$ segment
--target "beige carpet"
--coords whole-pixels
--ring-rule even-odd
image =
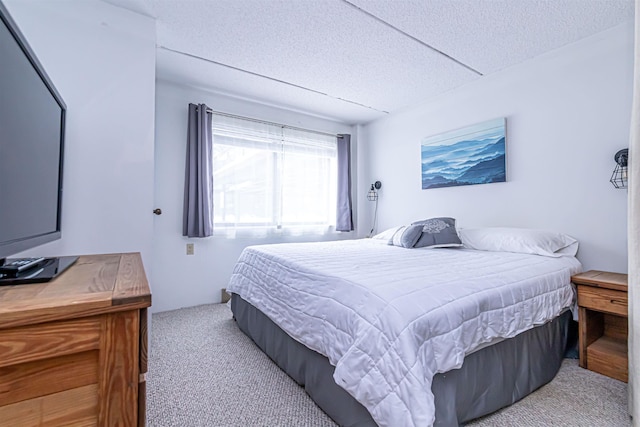
[[[213,304],[154,314],[152,324],[147,393],[147,415],[149,427],[223,426],[227,427],[264,426],[274,427],[281,426],[336,426],[316,405],[301,388],[265,356],[236,326],[226,305]],[[578,367],[576,361],[567,359],[554,380],[518,403],[467,425],[485,427],[574,426],[578,427],[615,426],[631,426],[626,410],[627,385]]]

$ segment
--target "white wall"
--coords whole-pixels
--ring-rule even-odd
[[[147,272],[150,276],[153,223],[154,121],[155,97],[155,20],[94,0],[78,1],[7,0],[3,1],[67,104],[62,229],[62,239],[31,250],[24,254],[54,256],[61,255],[141,251]]]
[[[203,239],[190,239],[182,236],[182,222],[188,103],[205,103],[214,110],[332,133],[352,133],[353,174],[356,175],[357,139],[353,128],[347,125],[291,111],[238,99],[158,80],[156,88],[156,124],[155,173],[156,179],[155,194],[156,206],[162,209],[162,215],[155,217],[154,250],[154,312],[220,301],[221,289],[226,287],[234,266],[242,250],[248,245],[297,241],[340,239],[354,237],[355,233],[340,233],[327,236],[308,236],[254,239],[244,238],[228,239],[215,236]],[[186,243],[195,243],[195,255],[186,255]]]
[[[451,216],[457,218],[459,226],[511,226],[552,229],[570,234],[580,241],[579,258],[587,269],[600,269],[625,272],[627,267],[626,234],[627,191],[615,189],[608,181],[615,165],[613,157],[617,150],[628,146],[633,68],[633,26],[631,22],[489,76],[442,95],[417,107],[408,109],[364,126],[361,133],[360,179],[371,182],[378,179],[384,183],[380,195],[379,230],[433,216]],[[424,137],[499,117],[507,117],[507,183],[421,190],[420,141]],[[361,209],[359,221],[366,223],[371,220],[371,209]]]

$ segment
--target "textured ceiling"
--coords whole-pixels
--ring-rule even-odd
[[[403,107],[417,104],[431,97],[496,71],[633,19],[633,0],[104,0],[109,3],[153,17],[157,20],[157,74],[159,78],[310,113],[349,123],[362,123],[378,118]]]

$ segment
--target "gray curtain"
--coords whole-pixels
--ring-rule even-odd
[[[212,235],[213,229],[213,211],[212,138],[212,114],[207,112],[208,108],[205,104],[189,104],[187,146],[185,176],[184,209],[183,216],[183,236],[194,237],[207,237]]]
[[[350,154],[350,135],[346,134],[343,135],[338,135],[337,142],[337,159],[338,179],[337,206],[336,231],[353,231],[351,185]]]

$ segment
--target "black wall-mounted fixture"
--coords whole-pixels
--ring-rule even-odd
[[[376,183],[371,184],[371,188],[367,194],[367,199],[370,201],[377,201],[378,199],[378,194],[377,189],[378,191],[381,187],[381,182],[379,181],[374,182]]]
[[[623,189],[627,188],[628,178],[627,174],[628,170],[627,166],[628,164],[628,149],[621,149],[615,154],[614,159],[616,165],[611,177],[610,181],[614,186],[614,187],[619,189]]]
[[[374,215],[372,223],[372,227],[369,233],[368,237],[372,237],[374,233],[376,227],[377,219],[378,197],[378,191],[382,186],[380,181],[376,181],[372,183],[370,189],[367,194],[367,199],[375,203]]]

